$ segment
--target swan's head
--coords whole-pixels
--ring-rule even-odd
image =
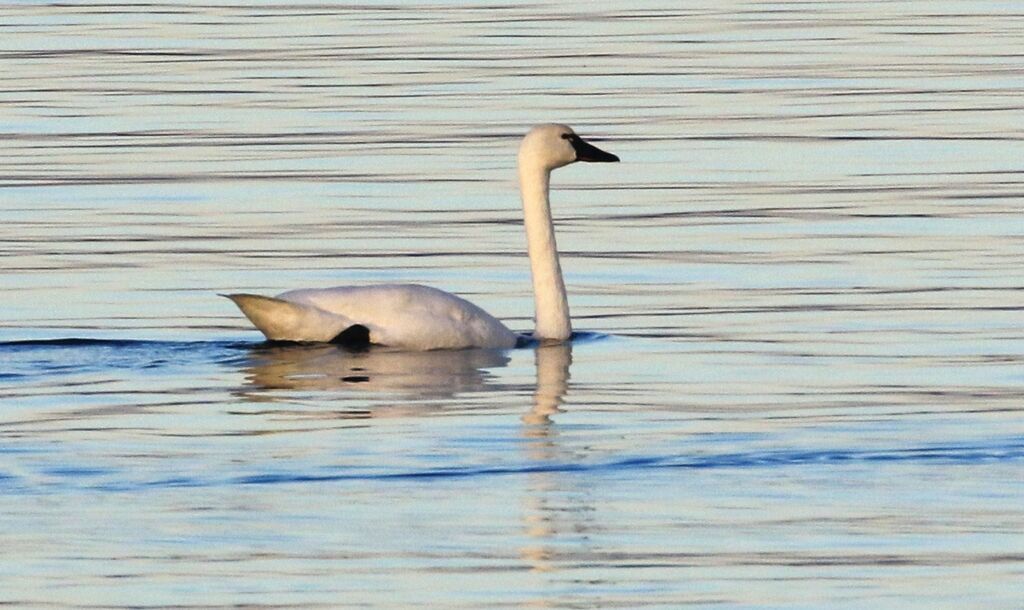
[[[591,162],[616,162],[620,159],[615,155],[601,150],[579,137],[570,127],[559,124],[544,124],[533,127],[523,139],[519,151],[519,165],[538,165],[549,171],[578,161]]]

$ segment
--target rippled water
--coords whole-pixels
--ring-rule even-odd
[[[1014,2],[699,2],[600,3],[124,4],[14,2],[0,7],[0,603],[18,607],[166,608],[251,607],[587,608],[780,607],[1020,608],[1024,596],[1024,211],[1024,11]],[[513,166],[517,139],[533,122],[564,121],[624,159],[618,166],[574,166],[555,174],[554,205],[575,326],[588,333],[570,347],[422,354],[266,345],[219,291],[274,293],[295,287],[388,281],[425,282],[466,296],[520,330],[530,329],[532,308]]]

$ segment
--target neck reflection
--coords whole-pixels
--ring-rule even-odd
[[[518,549],[519,556],[532,572],[543,573],[557,570],[560,564],[577,556],[576,542],[587,544],[587,532],[593,529],[590,523],[593,511],[589,490],[576,484],[580,479],[557,467],[566,464],[576,463],[582,458],[561,440],[555,418],[561,411],[569,390],[572,345],[566,344],[539,346],[535,351],[536,383],[531,409],[522,416],[524,441],[523,446],[528,462],[541,467],[527,475],[523,498],[522,517],[524,542]],[[548,470],[545,465],[555,466]]]
[[[536,384],[532,409],[522,416],[522,421],[528,426],[523,430],[527,436],[541,438],[550,436],[553,432],[551,416],[558,413],[568,391],[572,358],[572,349],[569,343],[552,345],[541,345],[535,349]]]

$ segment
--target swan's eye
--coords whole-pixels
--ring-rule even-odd
[[[560,135],[562,139],[571,140],[576,135],[572,133],[564,133]]]

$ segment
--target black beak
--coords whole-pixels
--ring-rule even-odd
[[[573,133],[569,140],[576,152],[578,161],[591,162],[618,162],[620,158],[615,155],[604,151],[583,140],[578,136]]]

